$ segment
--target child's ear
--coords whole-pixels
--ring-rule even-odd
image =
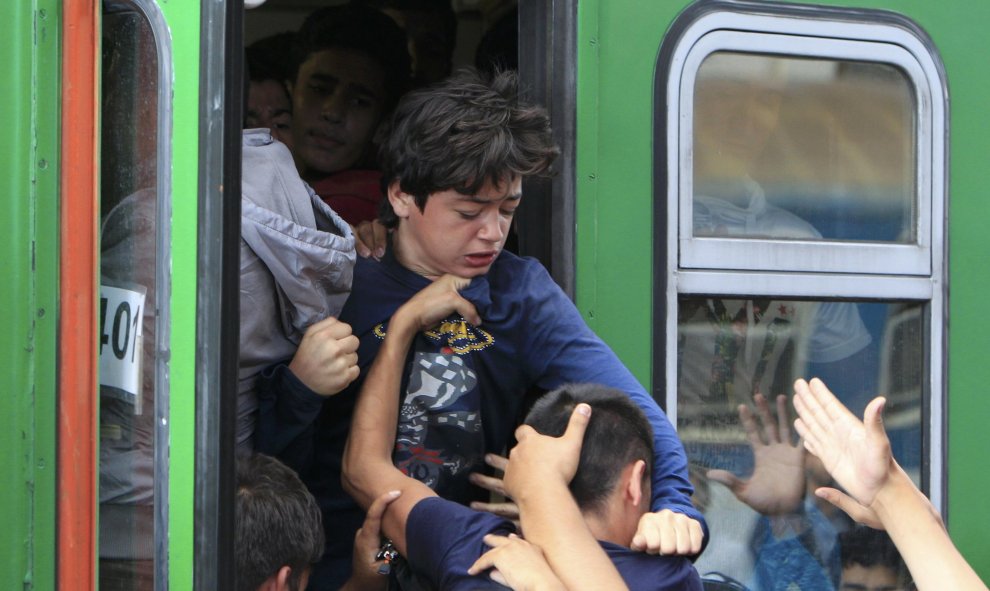
[[[283,565],[275,575],[276,583],[275,589],[278,591],[289,591],[290,589],[289,578],[292,573],[292,569],[287,565]]]
[[[417,207],[414,196],[402,191],[399,181],[395,180],[388,185],[387,196],[397,217],[401,219],[409,217],[413,208]]]
[[[631,504],[638,506],[643,500],[645,493],[645,480],[646,465],[643,460],[637,460],[628,472],[629,475],[625,483],[625,496]]]

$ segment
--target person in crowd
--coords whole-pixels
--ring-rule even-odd
[[[864,526],[857,526],[839,535],[842,570],[839,591],[911,591],[914,585],[909,581],[906,568],[897,550],[887,534],[883,531]]]
[[[410,61],[405,33],[391,18],[372,8],[355,4],[348,4],[319,9],[308,16],[296,36],[293,54],[293,72],[288,84],[292,99],[292,139],[293,153],[300,175],[330,206],[352,225],[375,218],[382,198],[379,174],[375,160],[376,147],[382,136],[383,121],[408,87],[410,78]]]
[[[455,47],[457,38],[457,18],[450,0],[352,0],[358,3],[374,7],[391,17],[405,31],[408,38],[408,49],[412,65],[412,84],[414,88],[427,86],[442,80],[451,74]]]
[[[306,587],[311,567],[322,555],[324,536],[319,509],[315,500],[294,472],[276,459],[262,454],[239,456],[236,465],[235,518],[235,590],[240,591],[303,591]],[[379,544],[381,516],[394,496],[383,495],[370,504],[366,520],[355,538],[355,556],[374,555]],[[373,560],[355,564],[354,573],[340,591],[383,591],[385,580],[377,574],[382,561]]]
[[[513,522],[439,498],[431,488],[400,470],[392,461],[405,362],[413,340],[421,331],[435,329],[455,314],[479,325],[477,309],[457,292],[469,284],[469,280],[444,274],[395,311],[383,344],[362,387],[343,459],[345,487],[365,506],[392,490],[401,494],[384,515],[383,529],[418,576],[425,578],[435,589],[486,589],[478,576],[497,564],[493,579],[521,589],[535,583],[562,589],[668,589],[701,590],[700,579],[686,557],[649,555],[629,549],[642,516],[649,511],[650,472],[653,461],[653,431],[642,411],[621,391],[593,384],[565,385],[538,400],[516,435],[521,444],[513,449],[506,474],[506,487],[520,500],[522,527],[528,542],[518,541]],[[487,542],[496,549],[481,556]],[[549,568],[542,563],[541,552],[546,552]]]
[[[486,454],[504,454],[521,411],[524,395],[534,385],[547,391],[571,382],[597,382],[623,391],[644,410],[654,430],[651,512],[641,520],[641,548],[666,554],[698,554],[704,541],[703,519],[690,503],[691,490],[683,447],[666,416],[610,349],[588,328],[577,309],[539,263],[501,250],[520,199],[522,178],[547,173],[558,151],[553,142],[546,111],[517,98],[517,77],[508,71],[487,79],[467,70],[438,85],[406,95],[396,110],[390,134],[382,149],[383,184],[388,188],[381,219],[391,231],[391,245],[380,261],[359,258],[355,271],[354,290],[340,317],[359,339],[358,366],[367,370],[390,329],[390,317],[405,302],[445,272],[473,279],[463,292],[485,321],[482,325],[458,316],[416,336],[402,380],[403,408],[394,457],[398,466],[446,498],[464,503],[485,499],[487,492],[472,483],[469,474],[484,469]],[[321,504],[328,530],[354,531],[362,513],[341,487],[341,459],[361,379],[336,396],[320,396],[301,386],[289,367],[282,365],[266,376],[259,425],[259,446],[295,467]],[[324,562],[313,575],[319,589],[331,589],[348,576],[350,546],[330,539]],[[296,357],[305,357],[307,346],[303,341]]]
[[[795,408],[799,417],[793,422],[808,451],[818,457],[843,491],[832,487],[817,488],[815,494],[840,508],[856,521],[873,528],[886,530],[907,566],[918,591],[954,590],[959,591],[985,591],[987,587],[952,543],[940,515],[894,458],[881,416],[886,400],[883,396],[875,398],[866,407],[862,422],[852,414],[821,380],[814,378],[810,382],[800,379],[795,382]]]
[[[248,129],[253,128],[269,128],[274,138],[292,148],[291,130],[292,114],[292,106],[286,82],[289,78],[289,64],[294,34],[290,32],[285,32],[266,37],[254,42],[246,48],[246,55],[248,86],[244,128]]]

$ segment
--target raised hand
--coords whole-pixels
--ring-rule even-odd
[[[864,422],[855,417],[820,380],[816,378],[808,382],[799,379],[795,383],[795,407],[799,415],[795,427],[804,440],[807,450],[817,456],[834,479],[859,505],[869,508],[894,467],[890,443],[883,427],[881,415],[885,402],[883,397],[874,398],[864,412]],[[844,495],[833,489],[821,489],[819,495],[843,508]]]
[[[328,317],[310,326],[306,331],[295,354],[288,367],[296,377],[311,390],[322,396],[329,396],[344,390],[359,374],[356,351],[360,340],[352,334],[351,326],[332,317]]]
[[[708,478],[726,485],[738,499],[762,514],[770,516],[791,513],[800,506],[805,493],[805,456],[801,444],[793,443],[786,395],[780,395],[776,397],[777,419],[772,416],[767,399],[761,394],[755,394],[754,400],[760,419],[759,423],[747,405],[740,405],[738,409],[739,416],[754,455],[754,472],[748,480],[743,480],[726,470],[710,470],[707,474]]]

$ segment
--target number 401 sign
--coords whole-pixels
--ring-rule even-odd
[[[134,286],[141,291],[101,285],[100,292],[100,332],[99,337],[100,385],[117,390],[120,397],[136,405],[135,412],[140,414],[142,378],[142,361],[143,357],[142,334],[145,299],[144,289],[139,286]]]

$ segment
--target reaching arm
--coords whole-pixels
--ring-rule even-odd
[[[393,465],[391,455],[395,440],[402,375],[405,361],[413,338],[420,329],[432,326],[456,310],[473,324],[481,324],[474,307],[457,293],[467,284],[467,280],[444,275],[399,308],[389,322],[388,333],[363,384],[354,413],[343,460],[343,487],[361,506],[368,507],[375,498],[389,491],[401,491],[401,496],[390,504],[384,515],[382,529],[394,542],[400,553],[406,554],[405,527],[409,513],[419,500],[436,494],[424,484],[405,475]]]
[[[815,492],[845,511],[852,517],[869,525],[886,529],[908,567],[919,591],[950,589],[965,591],[986,591],[986,587],[952,543],[937,512],[894,459],[880,415],[886,400],[879,396],[866,407],[863,421],[858,420],[817,378],[807,382],[799,379],[795,384],[795,406],[799,415],[794,425],[804,439],[807,450],[820,458],[828,471],[847,493],[823,487]]]

